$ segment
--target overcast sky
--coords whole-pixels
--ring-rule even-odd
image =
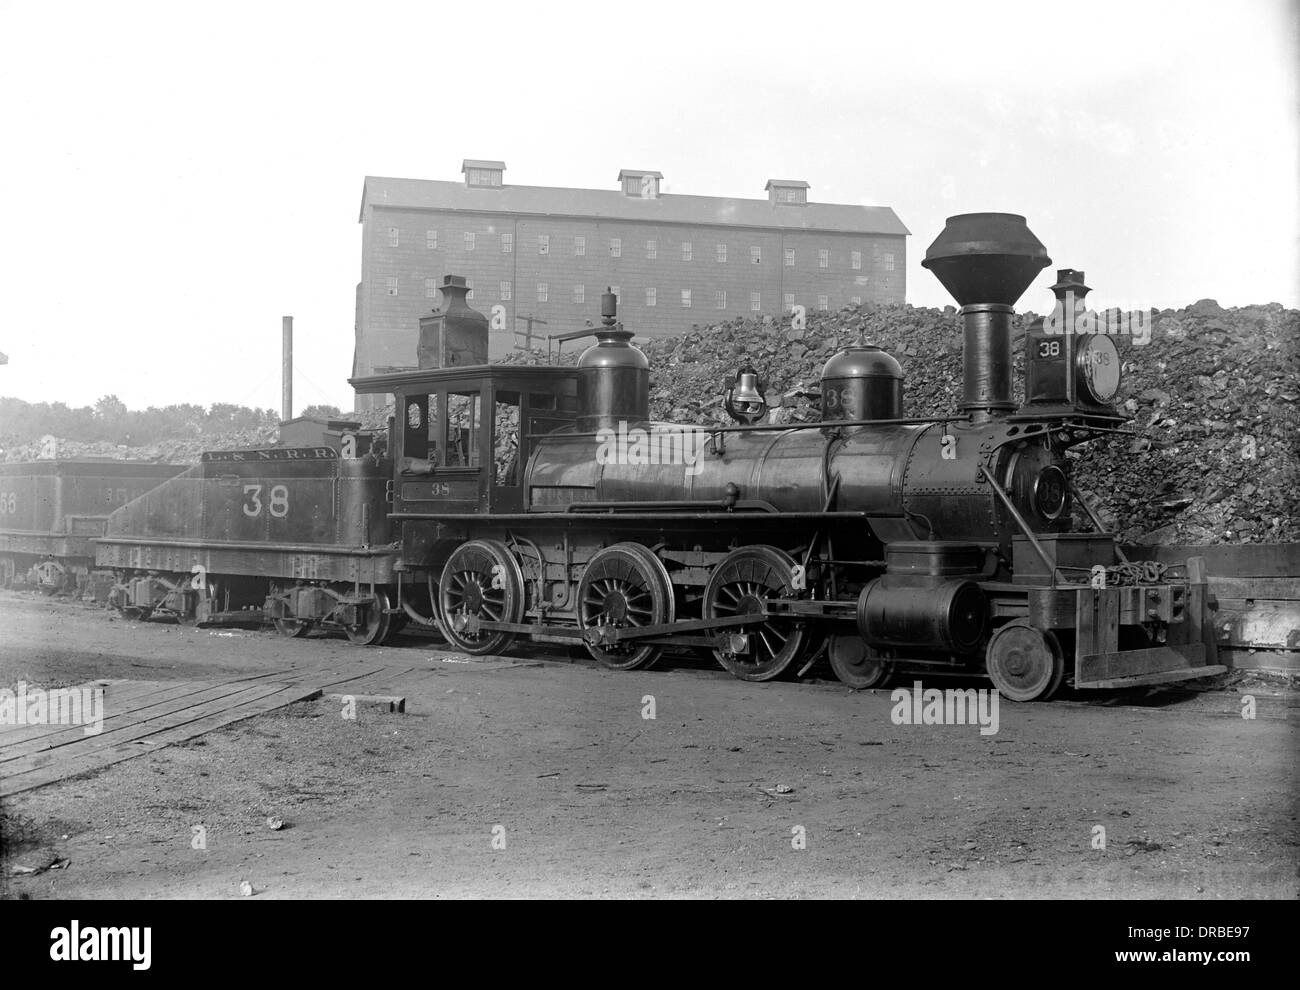
[[[1212,296],[1225,306],[1274,301],[1297,307],[1297,4],[1265,0],[1053,4],[997,2],[603,3],[278,3],[0,2],[0,185],[10,201],[1,221],[0,394],[81,405],[113,392],[130,406],[226,401],[279,409],[280,316],[296,317],[296,408],[324,401],[349,409],[355,287],[360,275],[359,203],[365,174],[458,180],[463,157],[505,159],[513,184],[615,188],[620,167],[661,170],[665,192],[762,198],[767,177],[805,178],[814,201],[890,205],[909,228],[907,301],[928,306],[951,301],[919,261],[949,214],[993,210],[1023,213],[1057,265],[1086,269],[1094,305],[1170,307]],[[1050,270],[1021,298],[1021,309],[1048,310]]]

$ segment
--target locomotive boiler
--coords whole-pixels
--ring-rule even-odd
[[[758,681],[809,668],[824,653],[839,678],[854,687],[875,687],[900,668],[986,673],[1005,696],[1017,700],[1049,699],[1067,678],[1078,689],[1157,683],[1217,674],[1202,562],[1165,569],[1130,565],[1074,487],[1067,450],[1115,434],[1126,420],[1112,406],[1120,384],[1119,352],[1105,335],[1027,333],[1025,400],[1012,398],[1012,306],[1051,258],[1020,216],[967,213],[951,218],[922,261],[962,306],[963,392],[957,416],[903,417],[903,370],[894,358],[874,346],[851,346],[832,357],[822,372],[820,421],[786,426],[761,422],[761,398],[745,375],[728,403],[740,425],[700,427],[649,421],[649,363],[616,317],[613,294],[602,298],[602,325],[575,368],[475,365],[433,366],[351,381],[359,392],[392,393],[396,406],[392,520],[401,539],[395,582],[426,587],[445,637],[467,653],[501,652],[517,637],[580,644],[609,668],[646,667],[671,646],[705,649],[738,678]],[[463,305],[463,287],[450,277],[444,287],[462,335],[487,322]],[[1053,292],[1086,291],[1080,273],[1064,268]],[[1090,532],[1073,532],[1075,503],[1095,524]]]

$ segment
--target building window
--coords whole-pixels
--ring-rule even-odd
[[[538,255],[549,255],[549,235],[542,234],[544,235],[538,235]]]
[[[400,232],[398,227],[388,227],[388,245],[391,247],[398,247],[400,239]]]
[[[537,283],[537,302],[547,302],[548,300],[549,288],[547,283]]]
[[[806,189],[800,188],[785,187],[777,186],[775,189],[775,201],[780,204],[802,205],[806,203]]]
[[[436,297],[438,290],[437,284],[435,278],[425,278],[425,290],[426,298],[432,299]]]
[[[426,248],[430,250],[436,250],[438,246],[437,230],[426,230]]]
[[[818,311],[826,311],[828,308],[828,296],[823,294],[817,296]]]
[[[795,294],[789,292],[784,294],[783,300],[784,302],[784,306],[787,312],[792,312],[795,304]]]
[[[881,256],[882,262],[882,269],[886,271],[893,271],[895,266],[894,256],[893,253],[886,253]]]
[[[681,249],[683,263],[692,261],[693,247],[692,242],[682,242]]]
[[[501,281],[499,286],[500,292],[500,298],[504,301],[509,301],[512,297],[512,286],[510,281]]]
[[[855,306],[860,306],[862,303],[862,296],[851,296],[851,304]]]
[[[784,251],[784,265],[787,267],[795,267],[795,248],[786,248]]]
[[[657,257],[657,241],[653,240],[648,240],[646,243],[646,256],[647,260],[655,260]]]
[[[585,236],[576,236],[574,243],[574,256],[585,256],[585,251],[586,245],[585,240]]]
[[[757,246],[751,246],[750,250],[751,258],[751,262],[754,264],[761,264],[761,247]]]
[[[853,270],[861,270],[862,264],[862,256],[861,251],[853,251],[851,254],[851,266]]]
[[[715,294],[715,305],[717,309],[725,309],[727,304],[726,299],[726,290],[718,290]]]
[[[683,289],[681,292],[681,302],[683,308],[690,308],[692,304],[692,289]]]
[[[398,278],[395,276],[390,276],[386,278],[387,294],[391,296],[398,296]]]
[[[473,251],[475,248],[475,240],[476,236],[474,232],[465,232],[464,237],[464,247],[466,251]]]
[[[656,288],[651,287],[646,289],[645,299],[646,299],[645,305],[648,307],[654,307],[656,303],[657,292]]]
[[[825,269],[829,267],[829,249],[819,249],[818,256],[819,267]]]
[[[573,289],[573,300],[575,304],[583,304],[585,301],[585,285],[581,284],[576,284]]]
[[[503,232],[501,236],[501,245],[502,253],[513,253],[513,232]]]
[[[611,257],[621,257],[621,238],[611,238],[609,248]]]
[[[718,263],[727,263],[727,244],[716,244],[716,255]]]
[[[756,312],[761,310],[761,296],[759,292],[750,292],[750,310]]]

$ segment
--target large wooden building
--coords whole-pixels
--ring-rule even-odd
[[[526,342],[581,328],[599,321],[599,294],[609,285],[618,293],[620,319],[639,336],[662,336],[740,315],[779,314],[801,304],[810,312],[862,302],[903,302],[905,291],[905,228],[891,208],[810,203],[808,182],[769,179],[766,199],[741,199],[660,193],[661,173],[629,169],[620,171],[616,190],[507,185],[503,161],[465,160],[462,182],[378,177],[365,178],[360,215],[363,227],[362,278],[357,288],[354,375],[370,375],[378,369],[414,366],[418,319],[439,305],[437,287],[446,273],[466,276],[473,288],[471,305],[493,318],[492,358]]]

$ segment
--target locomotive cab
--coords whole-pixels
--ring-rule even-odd
[[[578,415],[578,374],[571,368],[481,365],[402,372],[351,381],[359,393],[392,393],[399,424],[394,430],[393,512],[397,517],[463,513],[511,513],[523,510],[523,474],[536,437],[572,426]]]

